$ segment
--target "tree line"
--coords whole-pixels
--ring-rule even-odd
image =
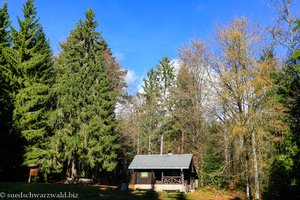
[[[222,188],[242,189],[248,199],[292,199],[299,198],[299,160],[299,68],[299,36],[300,22],[294,12],[295,1],[270,1],[271,6],[277,14],[277,18],[272,26],[265,27],[260,24],[252,23],[244,17],[234,19],[230,24],[217,26],[212,42],[208,43],[197,39],[187,43],[178,50],[178,59],[173,61],[166,57],[162,58],[156,66],[148,71],[147,76],[143,82],[143,91],[131,97],[121,111],[120,120],[122,133],[131,139],[131,144],[134,148],[134,154],[187,153],[193,153],[195,162],[200,178],[200,185],[212,185]]]
[[[201,185],[211,185],[222,188],[243,190],[249,199],[278,199],[299,197],[300,176],[299,97],[299,71],[300,43],[299,39],[300,23],[293,11],[294,0],[270,1],[278,17],[272,26],[266,27],[251,22],[244,17],[234,19],[231,23],[217,27],[213,43],[208,43],[197,39],[187,43],[178,50],[178,60],[163,57],[156,66],[149,70],[143,81],[142,91],[132,95],[127,94],[125,80],[126,70],[122,69],[102,35],[96,30],[98,26],[94,12],[90,9],[86,11],[84,19],[80,19],[65,41],[60,43],[61,51],[54,56],[42,26],[39,22],[33,0],[27,0],[23,7],[23,17],[18,19],[18,29],[11,26],[6,2],[0,10],[0,110],[0,180],[12,180],[12,174],[26,175],[20,170],[29,164],[39,164],[45,182],[55,173],[61,178],[89,177],[96,179],[107,173],[111,173],[127,181],[130,176],[127,167],[135,154],[193,153]]]

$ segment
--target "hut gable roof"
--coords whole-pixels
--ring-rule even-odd
[[[192,154],[170,154],[172,155],[166,154],[168,155],[136,155],[131,163],[129,167],[129,169],[187,169],[189,168],[192,161]]]

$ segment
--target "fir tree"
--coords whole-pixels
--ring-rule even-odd
[[[158,152],[158,149],[160,136],[167,136],[167,138],[171,137],[176,131],[172,114],[171,116],[171,111],[173,107],[173,104],[171,100],[170,91],[175,84],[175,71],[173,63],[169,59],[168,57],[164,57],[154,69],[149,70],[147,79],[144,79],[144,87],[143,85],[144,92],[143,97],[145,102],[142,104],[143,116],[142,131],[145,135],[144,137],[146,143],[148,140],[148,153]],[[168,144],[164,145],[168,147]]]
[[[7,9],[7,4],[5,3],[0,11],[0,52],[1,50],[0,59],[0,110],[0,124],[1,130],[6,130],[3,132],[7,131],[7,127],[6,126],[8,122],[9,115],[8,111],[9,99],[9,95],[7,90],[9,89],[7,86],[7,80],[5,71],[7,70],[7,62],[4,56],[3,55],[3,49],[6,48],[10,47],[10,34],[8,30],[10,23],[8,14]]]
[[[50,130],[48,123],[48,112],[50,108],[50,88],[53,81],[52,59],[52,55],[49,43],[46,39],[42,26],[39,24],[39,20],[36,15],[37,13],[33,0],[27,0],[23,7],[24,20],[18,18],[19,30],[12,28],[12,38],[13,48],[6,48],[4,54],[9,63],[9,69],[10,85],[12,85],[11,94],[14,103],[13,116],[13,125],[15,132],[20,132],[22,137],[25,139],[25,144],[24,164],[26,165],[32,163],[42,164],[47,161],[46,157],[47,151],[47,142]]]
[[[2,8],[0,11],[0,46],[1,50],[6,47],[9,47],[11,42],[9,30],[8,31],[10,24],[9,17],[7,9],[7,3],[4,3]],[[6,64],[6,60],[3,55],[3,53],[1,53],[0,56],[0,63],[2,66]]]
[[[98,24],[94,19],[96,14],[90,9],[85,12],[85,21],[80,20],[65,42],[61,44],[62,51],[59,55],[56,61],[55,68],[57,72],[57,80],[55,86],[55,92],[57,96],[57,110],[56,115],[57,121],[55,135],[52,141],[53,157],[53,167],[59,170],[65,168],[71,177],[75,178],[77,174],[92,177],[100,171],[111,171],[116,167],[117,153],[119,146],[117,143],[116,121],[114,112],[115,108],[117,94],[108,81],[107,62],[105,62],[103,46],[103,39],[100,33],[95,30]]]
[[[5,2],[0,10],[0,70],[0,131],[0,153],[1,157],[0,162],[0,179],[4,179],[6,175],[11,168],[16,166],[15,159],[16,152],[13,149],[15,139],[12,134],[10,134],[11,117],[12,113],[11,99],[9,93],[10,88],[9,87],[7,73],[7,61],[3,54],[3,49],[11,47],[11,42],[9,28],[10,24],[9,17],[7,10],[7,5]]]
[[[9,89],[7,86],[7,80],[5,71],[7,70],[7,62],[4,56],[3,55],[3,49],[6,48],[10,47],[10,34],[8,30],[10,23],[8,14],[7,9],[7,5],[6,2],[0,10],[0,52],[1,50],[0,59],[0,110],[0,124],[1,130],[5,130],[3,132],[7,132],[7,125],[9,116],[8,109],[9,109],[8,105],[10,104],[9,99],[9,95],[7,90]]]

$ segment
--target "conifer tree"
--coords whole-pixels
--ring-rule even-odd
[[[7,115],[9,100],[7,91],[7,83],[5,75],[5,73],[7,66],[7,62],[2,52],[4,48],[6,48],[10,47],[10,34],[8,30],[10,24],[9,17],[7,11],[7,4],[5,3],[0,11],[0,52],[1,50],[0,58],[0,65],[1,69],[0,78],[0,106],[0,124],[1,130],[6,130],[5,126],[6,126],[8,122]]]
[[[291,93],[292,100],[290,105],[291,125],[291,129],[293,132],[294,141],[297,146],[297,152],[294,159],[295,161],[295,165],[293,170],[296,181],[297,187],[298,192],[300,188],[300,176],[299,172],[300,168],[300,133],[299,135],[300,129],[300,122],[299,124],[300,118],[300,43],[297,43],[295,51],[291,57],[292,60],[294,61],[293,68],[291,87],[292,95]],[[295,32],[300,30],[300,20],[297,20],[297,24],[295,28]]]
[[[7,9],[7,3],[4,3],[3,6],[0,11],[0,46],[1,50],[6,47],[9,47],[11,42],[9,30],[8,31],[10,24],[9,17]],[[0,63],[1,65],[5,65],[6,64],[6,60],[1,52],[0,57]]]
[[[275,79],[276,83],[279,87],[277,91],[278,101],[285,105],[287,111],[283,117],[289,125],[289,130],[281,133],[282,140],[280,144],[276,145],[276,153],[273,157],[272,167],[270,171],[270,179],[268,185],[268,192],[269,198],[292,198],[297,195],[299,196],[300,178],[299,172],[300,166],[300,145],[299,132],[300,128],[299,121],[299,115],[300,74],[299,60],[300,56],[300,45],[299,40],[300,22],[290,18],[291,22],[288,26],[289,34],[285,34],[284,37],[289,38],[290,41],[284,46],[288,49],[290,55],[283,67],[283,71],[276,73]],[[288,11],[292,10],[285,3],[292,3],[289,1],[286,2],[282,1]],[[290,195],[287,197],[287,193]]]
[[[164,57],[154,69],[149,70],[147,79],[144,79],[144,95],[143,93],[144,102],[141,108],[143,111],[143,118],[141,126],[142,128],[142,132],[145,134],[144,139],[144,143],[148,142],[148,153],[153,153],[158,151],[158,147],[160,143],[160,137],[167,136],[168,139],[177,130],[174,126],[174,121],[171,112],[173,105],[171,99],[170,92],[172,88],[175,84],[175,74],[174,63],[172,63],[168,57]]]
[[[48,123],[48,112],[50,108],[50,88],[53,81],[52,59],[52,55],[49,43],[46,39],[45,34],[37,16],[36,17],[37,12],[34,4],[34,0],[27,0],[23,7],[23,11],[24,19],[18,18],[19,27],[19,31],[11,27],[12,31],[12,40],[13,48],[5,48],[4,54],[9,63],[9,70],[8,74],[10,78],[10,85],[12,85],[11,94],[13,101],[13,127],[15,132],[20,132],[21,136],[25,139],[25,145],[24,164],[26,165],[32,163],[41,164],[46,161],[45,157],[47,153],[47,142],[50,129]]]
[[[55,69],[57,73],[57,80],[55,86],[55,94],[57,95],[56,128],[55,135],[51,143],[53,151],[53,167],[59,170],[66,169],[70,178],[74,178],[78,175],[91,177],[95,175],[100,171],[113,171],[117,164],[117,151],[119,147],[117,143],[117,135],[115,113],[114,113],[116,102],[117,93],[108,81],[107,69],[109,64],[105,60],[105,52],[103,46],[104,40],[100,33],[95,30],[98,24],[94,19],[96,14],[90,9],[85,12],[85,21],[80,20],[65,42],[61,44],[62,51],[56,59]]]
[[[1,9],[0,12],[0,52],[1,50],[0,59],[0,110],[0,126],[4,133],[5,132],[7,131],[8,116],[6,115],[9,115],[8,110],[9,100],[7,90],[7,83],[5,75],[5,71],[7,67],[7,62],[2,52],[4,48],[6,48],[10,47],[10,34],[8,30],[10,23],[8,14],[7,9],[7,4],[5,3]]]
[[[14,158],[12,148],[11,146],[13,139],[9,133],[10,129],[11,121],[11,100],[9,94],[9,86],[6,75],[7,67],[7,61],[3,55],[3,48],[9,48],[11,43],[9,28],[10,24],[9,17],[7,10],[7,3],[4,3],[0,11],[0,70],[0,131],[0,153],[1,157],[0,162],[0,179],[4,178],[5,174],[11,167],[11,166],[15,166],[13,162]]]

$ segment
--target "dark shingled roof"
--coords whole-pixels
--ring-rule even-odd
[[[165,155],[136,155],[131,163],[129,167],[129,169],[188,169],[191,163],[192,159],[192,154],[167,154]]]

